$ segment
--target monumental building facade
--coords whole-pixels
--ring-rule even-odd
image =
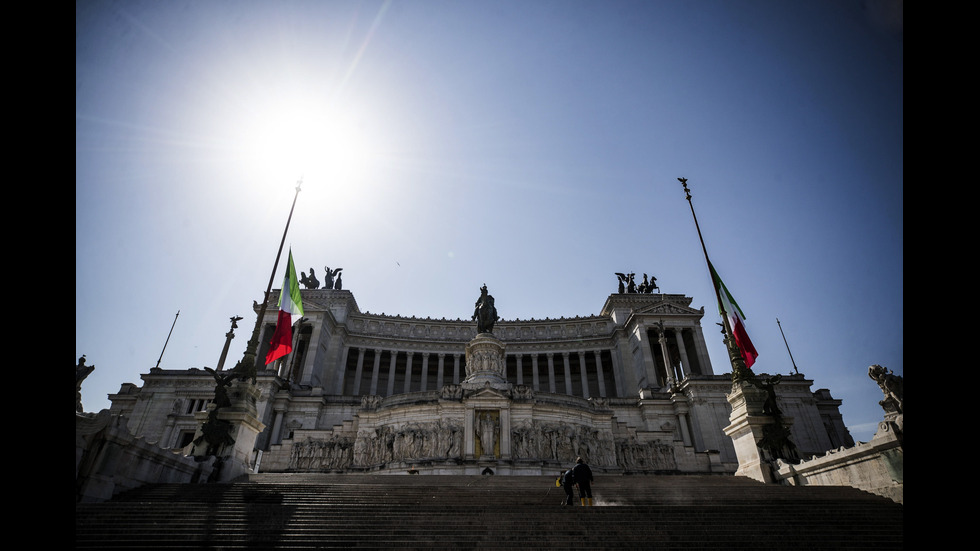
[[[361,313],[350,290],[306,289],[301,291],[305,317],[294,327],[293,353],[268,366],[258,365],[256,410],[259,423],[252,468],[267,472],[420,472],[424,474],[554,474],[581,456],[599,473],[735,473],[739,466],[732,440],[724,433],[732,410],[727,398],[732,388],[727,359],[717,374],[707,353],[705,338],[722,338],[716,331],[705,336],[701,324],[705,309],[691,308],[692,298],[677,294],[622,292],[609,295],[598,314],[556,319],[497,321],[490,331],[478,332],[477,322]],[[130,431],[165,448],[190,448],[214,392],[216,378],[203,369],[167,370],[155,368],[142,375],[143,386],[126,383],[112,396],[110,411],[128,418]],[[788,375],[778,385],[779,406],[791,427],[793,440],[802,457],[853,444],[839,412],[840,403],[826,389],[811,391],[812,382],[801,375]],[[276,324],[277,292],[270,297],[257,356],[261,364]]]

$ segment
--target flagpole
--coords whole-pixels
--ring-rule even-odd
[[[777,325],[778,325],[789,355],[796,374],[800,374],[794,360],[789,346],[784,333],[781,327],[780,321],[776,317]]]
[[[727,316],[721,313],[725,338],[725,343],[733,370],[733,382],[747,378],[751,375],[735,342],[734,335]],[[709,269],[709,273],[716,296],[716,300],[721,311],[722,300],[719,287],[715,279],[716,275],[709,259],[702,233],[700,229],[693,204],[691,192],[688,187],[686,178],[677,178],[684,190],[688,201],[702,248],[703,254]]]
[[[162,358],[170,338],[180,312],[179,309],[176,315],[175,314],[175,319],[173,323],[160,355],[156,364],[155,368],[159,368]]]
[[[243,380],[250,378],[254,383],[256,376],[256,369],[255,364],[258,347],[261,324],[267,310],[267,305],[285,241],[286,237],[302,183],[302,178],[300,178],[295,189],[295,194],[285,227],[267,288],[256,321],[251,338],[248,342],[242,360],[232,369],[240,373],[239,377]]]

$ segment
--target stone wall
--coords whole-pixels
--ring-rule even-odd
[[[97,414],[76,413],[76,502],[94,502],[108,500],[118,493],[150,483],[190,483],[207,481],[215,467],[215,458],[211,457],[203,461],[164,449],[131,434],[125,417],[110,414],[107,409]]]
[[[886,421],[881,423],[875,436],[869,443],[860,443],[854,447],[831,450],[822,456],[803,461],[796,465],[779,462],[774,476],[777,482],[790,485],[810,485],[851,486],[886,497],[900,503],[904,503],[903,492],[904,488],[902,431],[896,423]]]

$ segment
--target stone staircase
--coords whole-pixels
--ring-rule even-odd
[[[903,545],[903,505],[848,487],[789,487],[766,485],[737,476],[598,476],[593,486],[595,507],[561,507],[564,494],[551,476],[425,476],[294,474],[262,474],[231,484],[162,484],[146,486],[99,504],[76,504],[75,545],[77,549],[137,548],[260,549],[605,549],[621,551],[629,549],[901,549]]]

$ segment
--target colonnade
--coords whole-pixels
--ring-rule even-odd
[[[656,382],[662,387],[681,380],[689,375],[712,374],[706,346],[700,328],[662,327],[655,324],[640,333],[649,355],[655,374],[648,373],[648,379]]]
[[[342,389],[344,395],[374,395],[389,396],[402,393],[438,390],[448,384],[459,384],[465,377],[465,355],[461,353],[438,353],[347,347],[345,355]],[[524,353],[508,354],[506,358],[506,377],[509,383],[531,386],[535,391],[574,395],[586,398],[617,396],[619,386],[610,351],[604,349],[537,353]]]

